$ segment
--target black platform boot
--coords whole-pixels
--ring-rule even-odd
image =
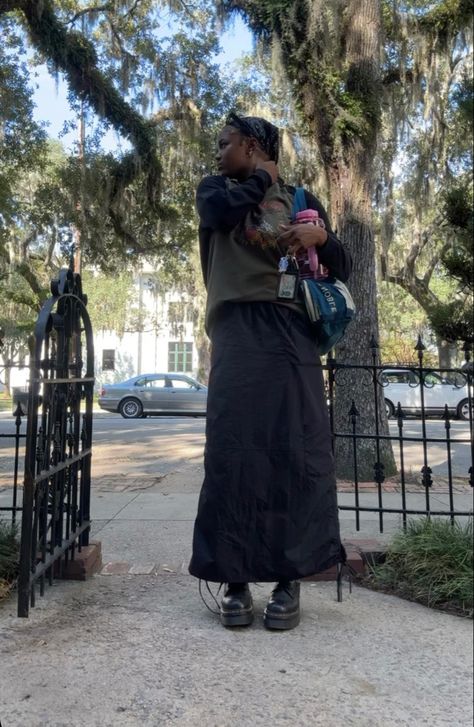
[[[299,624],[300,618],[299,598],[300,596],[300,583],[297,581],[280,581],[273,590],[264,612],[264,626],[269,629],[288,630],[294,628]]]
[[[223,625],[228,627],[237,626],[246,626],[251,624],[253,620],[253,604],[251,595],[248,584],[244,583],[228,583],[220,607],[220,618]]]

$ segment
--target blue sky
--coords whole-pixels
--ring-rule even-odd
[[[39,66],[37,70],[36,82],[37,86],[33,96],[36,105],[34,116],[36,120],[48,122],[48,135],[58,139],[65,122],[75,122],[75,115],[70,109],[67,98],[67,86],[61,73],[57,80],[49,74],[46,66]],[[223,50],[215,59],[222,64],[230,63],[252,48],[252,35],[241,19],[237,17],[221,38],[221,46]],[[116,133],[111,129],[103,139],[103,147],[110,150],[126,148],[127,144],[120,140]],[[67,148],[77,140],[77,131],[72,131],[62,138],[62,142]]]

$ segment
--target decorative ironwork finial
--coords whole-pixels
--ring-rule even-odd
[[[359,416],[359,412],[355,404],[355,402],[353,399],[352,402],[351,407],[349,411],[349,415],[353,423],[355,423],[356,418]]]
[[[378,358],[379,350],[379,345],[374,335],[372,334],[370,341],[370,347],[372,356],[373,364],[375,366]]]
[[[370,341],[370,347],[372,350],[376,350],[379,349],[379,345],[376,338],[374,334],[372,334]]]
[[[419,352],[426,350],[426,348],[423,343],[421,336],[419,333],[417,343],[415,347],[415,350]]]
[[[445,404],[444,411],[442,417],[445,423],[445,430],[449,430],[451,426],[450,421],[450,416],[448,406],[449,405]]]
[[[417,343],[415,347],[415,351],[416,350],[418,354],[418,358],[420,366],[421,367],[422,365],[424,352],[426,349],[425,345],[424,345],[420,334],[419,333]]]
[[[464,355],[466,363],[470,363],[469,362],[471,358],[471,344],[467,341],[465,341],[462,348]]]
[[[75,255],[76,247],[74,242],[73,241],[70,245],[69,250],[69,263],[68,267],[71,272],[74,272],[75,260]]]

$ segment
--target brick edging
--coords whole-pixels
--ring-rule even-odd
[[[108,576],[119,575],[178,575],[188,574],[188,562],[172,563],[131,563],[123,561],[109,561],[104,564],[100,571],[100,575]],[[372,539],[361,540],[343,541],[347,555],[347,562],[354,573],[363,576],[367,571],[367,564],[379,560],[384,554],[386,547],[380,541]],[[337,574],[336,566],[325,571],[302,579],[306,581],[335,581]]]

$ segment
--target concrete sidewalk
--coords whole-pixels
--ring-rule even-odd
[[[260,618],[271,586],[253,587],[257,617],[249,629],[227,630],[200,604],[195,581],[189,576],[165,574],[161,575],[98,576],[86,583],[57,582],[38,603],[28,621],[15,619],[13,601],[1,606],[0,718],[3,727],[120,727],[131,726],[224,727],[314,727],[391,727],[397,725],[463,727],[472,725],[472,643],[470,622],[358,587],[340,603],[336,603],[333,583],[302,584],[302,622],[296,630],[282,634],[265,631]]]
[[[104,476],[96,459],[93,464],[97,475],[93,477],[91,494],[92,538],[101,542],[103,563],[107,572],[119,571],[123,573],[126,565],[140,572],[164,571],[186,574],[191,553],[192,531],[203,474],[202,462],[187,463],[160,473],[135,475],[126,470],[122,476]],[[379,528],[379,515],[375,512],[360,513],[360,531],[356,527],[355,512],[348,510],[340,510],[341,533],[344,540],[354,542],[373,538],[382,543],[387,542],[402,525],[402,515],[387,512],[383,517],[383,534]],[[473,511],[472,489],[464,487],[455,494],[455,508],[459,511]],[[433,490],[430,494],[432,512],[449,510],[449,492]],[[424,491],[420,488],[415,492],[406,492],[407,506],[414,510],[425,510],[426,502]],[[402,501],[400,492],[383,492],[383,508],[400,509]],[[378,506],[378,496],[374,487],[371,491],[361,491],[359,495],[360,506]],[[354,506],[354,492],[340,491],[338,495],[339,505]],[[12,500],[12,488],[0,488],[0,507],[10,505]],[[18,494],[20,504],[22,490]]]
[[[290,633],[271,633],[262,628],[261,616],[271,585],[253,586],[257,615],[253,626],[242,630],[225,630],[200,601],[196,580],[187,574],[193,524],[203,466],[194,462],[164,476],[124,477],[119,481],[96,478],[92,490],[93,538],[102,542],[104,568],[88,582],[55,582],[30,612],[29,620],[16,619],[16,596],[0,605],[0,722],[2,727],[156,726],[249,727],[259,726],[386,727],[398,725],[463,726],[472,725],[472,622],[357,587],[350,596],[345,584],[343,604],[337,603],[335,583],[302,583],[302,624]],[[364,514],[362,533],[356,533],[353,513],[341,512],[341,525],[344,538],[378,537],[378,514]],[[399,515],[386,515],[384,539],[399,526]],[[433,492],[433,509],[445,509],[448,495]],[[456,499],[456,507],[470,509],[470,492]],[[400,493],[384,493],[384,503],[398,506]],[[410,506],[424,505],[423,494],[410,493]],[[352,493],[340,492],[339,503],[353,503]],[[362,493],[364,503],[375,502],[376,493]],[[1,490],[0,499],[12,494]]]
[[[172,487],[165,485],[170,478],[165,478],[160,484],[143,491],[113,492],[93,492],[92,509],[95,518],[92,530],[92,537],[102,542],[104,563],[128,562],[137,567],[155,565],[159,567],[163,565],[177,572],[186,573],[191,552],[192,530],[197,508],[198,493],[177,491]],[[340,511],[341,532],[343,539],[353,542],[370,538],[386,543],[401,526],[401,514],[384,514],[384,533],[379,532],[379,514],[373,513],[361,513],[361,530],[357,532],[354,513],[350,511]],[[431,497],[432,509],[440,511],[449,509],[448,494],[439,494]],[[408,505],[413,509],[425,509],[424,494],[407,494]],[[464,495],[457,495],[456,502],[457,509],[472,510],[472,496],[469,492]],[[384,493],[384,507],[400,508],[400,494]],[[365,506],[377,506],[377,494],[373,492],[360,494],[360,505]],[[339,505],[354,505],[354,494],[338,493]]]

